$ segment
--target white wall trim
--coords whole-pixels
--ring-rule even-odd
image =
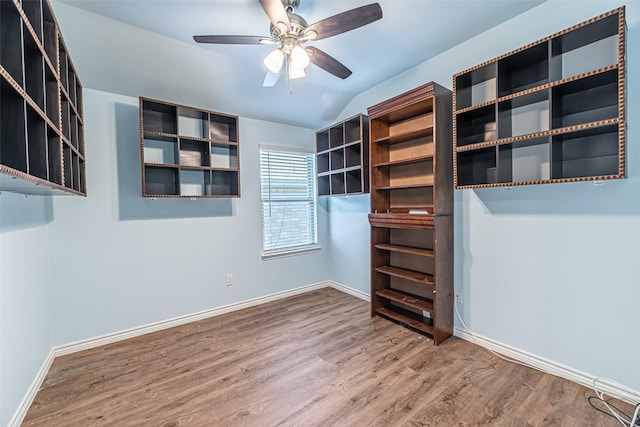
[[[370,295],[366,293],[347,286],[333,281],[328,281],[328,286],[335,289],[361,299],[365,301],[370,302]]]
[[[502,343],[466,330],[456,327],[454,331],[454,335],[512,359],[530,366],[546,373],[567,379],[593,390],[594,381],[597,377],[548,359]],[[609,396],[617,398],[633,405],[637,404],[640,397],[640,392],[633,390],[622,385],[618,385],[603,381],[598,383],[598,388]]]
[[[52,348],[46,357],[24,397],[20,403],[13,416],[8,423],[8,427],[18,427],[21,425],[24,418],[43,382],[55,358],[54,349]]]
[[[54,353],[55,357],[69,354],[85,350],[158,331],[217,316],[239,310],[286,298],[292,296],[312,291],[331,286],[330,282],[326,281],[300,287],[227,305],[214,308],[145,325],[84,340],[58,346],[54,347]]]

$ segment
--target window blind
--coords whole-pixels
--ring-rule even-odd
[[[263,251],[265,255],[276,252],[294,251],[317,245],[316,193],[315,188],[315,157],[313,153],[260,149],[260,166],[261,188],[263,244]]]

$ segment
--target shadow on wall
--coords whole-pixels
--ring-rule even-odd
[[[116,130],[119,220],[136,220],[186,218],[217,217],[226,217],[234,215],[234,206],[233,199],[175,199],[167,198],[151,199],[142,197],[141,182],[141,164],[139,134],[139,108],[124,104],[115,104]]]
[[[640,199],[634,195],[640,194],[640,187],[637,179],[629,179],[607,180],[599,183],[589,182],[549,184],[536,185],[507,188],[493,188],[473,190],[488,212],[495,215],[572,215],[583,216],[596,215],[635,216],[640,215]]]
[[[52,196],[26,196],[22,194],[3,192],[0,196],[0,233],[39,227],[49,224],[53,219],[53,205]],[[67,196],[57,196],[61,198]]]

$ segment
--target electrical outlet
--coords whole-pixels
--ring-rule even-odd
[[[226,286],[232,286],[234,284],[233,279],[233,275],[231,274],[227,274],[226,277]]]
[[[461,305],[463,304],[463,295],[461,291],[455,293],[455,303]]]

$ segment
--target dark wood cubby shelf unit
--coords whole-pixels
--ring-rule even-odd
[[[140,139],[142,170],[142,196],[152,198],[229,198],[240,197],[240,177],[238,117],[220,113],[148,98],[140,97]]]
[[[452,139],[451,124],[452,96],[450,91],[434,83],[430,83],[369,108],[371,183],[371,211],[369,218],[371,229],[371,316],[378,315],[432,338],[436,346],[453,334],[453,212]]]
[[[621,7],[467,70],[453,76],[454,183],[458,189],[626,178],[625,65],[626,33],[625,8]]]
[[[0,51],[0,159],[0,190],[34,195],[86,195],[86,177],[83,110],[82,103],[82,86],[67,50],[49,0],[2,0],[0,4],[0,28],[2,44]]]
[[[351,195],[369,193],[369,124],[367,115],[359,114],[322,130],[316,132],[317,191],[319,196]]]

